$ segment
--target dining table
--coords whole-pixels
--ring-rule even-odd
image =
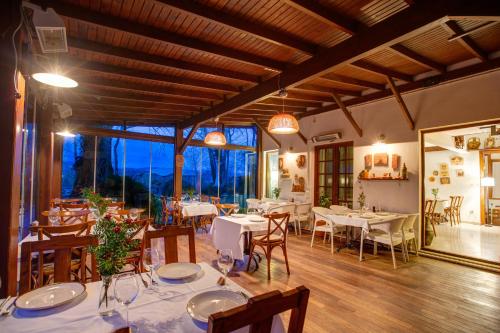
[[[129,305],[129,322],[137,327],[140,333],[159,332],[178,332],[191,333],[206,332],[208,324],[194,320],[187,311],[187,304],[194,296],[206,291],[229,290],[237,292],[245,298],[252,296],[249,292],[228,278],[224,286],[220,286],[217,281],[224,275],[207,263],[202,262],[200,272],[193,277],[180,280],[165,280],[156,276],[157,290],[153,293],[144,293],[145,286],[141,283],[142,279],[149,281],[145,272],[142,278],[136,274],[139,287],[139,294],[135,301]],[[94,332],[111,333],[126,325],[124,306],[117,305],[113,316],[105,317],[98,314],[98,300],[102,282],[98,281],[85,284],[86,291],[78,298],[69,303],[55,308],[43,310],[24,310],[16,308],[9,314],[0,316],[0,331],[12,333],[19,332],[44,333],[75,332]],[[279,315],[274,317],[272,328],[272,333],[281,333],[285,332],[283,323]],[[248,326],[235,332],[249,332]]]
[[[207,215],[218,215],[217,207],[213,204],[206,202],[200,202],[192,201],[194,202],[184,201],[179,202],[181,207],[182,217],[191,217]]]
[[[257,233],[263,233],[267,232],[268,226],[268,220],[256,215],[250,215],[238,214],[233,216],[218,216],[214,218],[211,228],[209,232],[212,236],[212,240],[213,244],[216,249],[231,249],[235,260],[244,260],[244,256],[247,252],[249,243],[253,235]],[[258,222],[251,221],[252,220],[262,219],[262,221]]]

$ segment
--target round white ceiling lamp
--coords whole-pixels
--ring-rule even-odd
[[[217,125],[219,118],[215,118],[216,127],[216,131],[211,132],[206,135],[204,139],[204,143],[208,145],[215,146],[222,146],[226,145],[227,141],[225,136],[223,132],[218,130]]]
[[[66,76],[59,74],[55,73],[40,72],[31,75],[35,80],[48,85],[61,88],[73,88],[78,86],[78,83],[74,80]]]

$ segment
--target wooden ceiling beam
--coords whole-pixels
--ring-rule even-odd
[[[159,2],[187,13],[198,17],[205,20],[209,20],[218,24],[221,24],[230,28],[239,30],[241,32],[252,35],[258,38],[274,44],[298,50],[309,55],[313,55],[317,50],[317,46],[286,33],[273,28],[265,27],[261,22],[252,22],[240,17],[215,9],[211,7],[202,5],[192,1],[176,0],[156,0]]]
[[[304,107],[319,107],[323,104],[321,102],[307,101],[293,100],[289,98],[287,98],[286,104],[287,106]],[[263,105],[282,105],[282,98],[275,97],[271,97],[260,101],[256,104]]]
[[[362,129],[360,127],[355,120],[352,115],[347,108],[344,103],[341,99],[339,95],[335,93],[332,93],[333,98],[335,99],[336,103],[342,111],[347,119],[353,127],[359,136],[362,137],[363,133]]]
[[[120,118],[143,119],[161,119],[159,120],[168,119],[186,119],[186,116],[184,114],[168,113],[153,113],[131,112],[127,112],[126,110],[116,111],[111,111],[104,109],[90,108],[80,107],[73,109],[73,115],[76,117],[87,116],[93,116],[105,118]]]
[[[400,44],[395,45],[391,46],[391,50],[395,52],[399,55],[410,61],[411,61],[429,69],[438,71],[438,72],[442,73],[446,71],[446,66],[426,57],[425,57],[410,49]]]
[[[94,76],[92,77],[80,77],[78,80],[79,84],[86,86],[106,87],[121,90],[139,91],[139,92],[160,94],[165,95],[181,96],[186,98],[212,100],[223,100],[222,96],[213,93],[189,90],[159,85],[153,85],[139,84],[135,82],[113,79],[103,78]]]
[[[179,34],[172,31],[166,31],[155,27],[142,24],[136,21],[132,21],[115,16],[105,14],[58,0],[50,1],[50,6],[60,15],[73,19],[133,34],[139,36],[187,48],[204,52],[245,63],[261,66],[276,70],[283,70],[286,66],[284,63],[268,58],[263,57],[243,51],[226,47],[226,46],[214,44]],[[46,1],[42,0],[31,0],[32,3],[41,6],[45,6]]]
[[[200,124],[195,124],[190,130],[189,134],[188,135],[184,140],[184,141],[179,148],[177,154],[183,154],[185,150],[193,138],[200,126]]]
[[[138,101],[151,102],[168,105],[172,104],[189,106],[206,107],[210,106],[210,102],[205,100],[201,100],[172,96],[166,96],[154,95],[142,92],[120,91],[108,89],[98,89],[90,87],[80,86],[74,90],[77,95],[84,95],[98,99],[101,97],[116,99],[120,101]],[[67,93],[69,95],[73,93],[73,89]]]
[[[274,76],[254,87],[250,88],[231,98],[214,106],[200,114],[180,123],[179,127],[186,128],[197,122],[204,122],[212,118],[227,114],[234,110],[259,101],[277,92],[278,87],[285,87],[292,88],[314,78],[321,76],[340,66],[360,60],[378,52],[392,45],[400,43],[440,25],[447,20],[447,16],[450,11],[456,11],[465,9],[475,13],[482,12],[486,15],[493,15],[500,14],[500,2],[496,2],[492,5],[489,0],[477,0],[473,2],[462,0],[420,0],[409,7],[360,32],[330,48],[321,50],[313,57],[299,64],[291,66],[278,76]],[[412,80],[411,75],[408,81]]]
[[[499,69],[500,67],[500,57],[487,62],[483,62],[443,73],[398,86],[399,93],[409,92],[427,88],[439,84],[457,80],[466,77],[475,75]],[[353,106],[386,98],[392,96],[392,91],[389,89],[385,89],[387,90],[374,92],[361,97],[350,99],[343,102],[347,106]],[[340,107],[336,104],[332,104],[311,110],[300,116],[305,117],[319,114],[335,110]]]
[[[472,33],[476,33],[499,23],[498,21],[490,21],[470,29],[462,32],[463,33],[457,33],[450,37],[448,39],[449,42],[459,39],[468,35]]]
[[[466,35],[457,39],[456,39],[470,54],[484,62],[488,60],[486,52],[482,50],[470,36]],[[462,34],[464,32],[460,26],[454,21],[447,21],[444,25],[445,28],[454,35]]]
[[[340,30],[348,34],[353,35],[357,30],[360,24],[355,20],[350,18],[330,8],[324,6],[316,2],[309,0],[284,0],[287,4],[312,17],[330,26]]]
[[[338,94],[348,96],[353,96],[358,97],[362,95],[361,91],[356,91],[337,88],[330,87],[326,87],[318,85],[306,83],[295,87],[294,89],[298,89],[303,90],[317,92],[321,93],[330,94],[335,91]]]
[[[199,80],[180,76],[176,76],[147,71],[139,70],[127,67],[115,66],[97,62],[84,61],[74,58],[67,62],[72,66],[71,71],[77,71],[82,70],[107,74],[124,76],[146,80],[168,83],[196,88],[202,88],[220,91],[237,93],[240,92],[240,88],[231,85],[210,81]],[[77,76],[79,74],[77,73],[72,74]]]
[[[255,104],[240,108],[243,110],[258,110],[277,111],[282,111],[283,109],[283,105],[268,105]],[[285,99],[284,107],[285,111],[290,112],[305,112],[307,108],[289,106],[287,105],[287,101]]]
[[[413,130],[415,129],[415,125],[411,115],[399,91],[397,86],[396,86],[392,77],[388,76],[386,78],[389,86],[400,107],[402,113],[408,124],[410,129]]]
[[[288,94],[286,98],[288,102],[288,100],[296,100],[310,102],[317,102],[315,103],[322,102],[331,102],[331,97],[322,95],[317,95],[305,93],[301,91],[293,90],[288,90]],[[274,97],[278,98],[277,96]],[[260,103],[260,101],[257,102]]]
[[[254,118],[254,122],[260,130],[268,135],[271,139],[277,146],[279,148],[281,148],[281,144],[279,140],[272,134],[269,132],[266,126],[260,123],[258,119]]]
[[[231,115],[248,116],[263,116],[267,117],[267,116],[271,117],[276,114],[276,111],[271,111],[255,110],[242,109],[238,110],[235,110],[235,111],[231,113]]]
[[[350,64],[356,67],[385,77],[388,75],[403,81],[409,82],[413,81],[413,76],[399,72],[385,67],[380,66],[376,64],[363,60],[359,60]]]
[[[360,87],[376,89],[377,90],[383,90],[385,89],[385,85],[372,82],[345,76],[332,73],[330,73],[321,77],[321,79],[325,79],[330,81],[342,83]]]
[[[67,102],[71,107],[75,109],[93,109],[98,110],[101,112],[124,112],[136,114],[153,114],[164,115],[177,114],[187,116],[192,116],[199,113],[201,111],[189,111],[172,109],[156,108],[136,107],[121,105],[115,105],[96,103],[74,102]]]
[[[200,73],[220,77],[255,83],[259,83],[259,77],[254,75],[201,64],[197,63],[184,61],[180,59],[167,58],[165,57],[114,46],[98,43],[91,41],[68,37],[68,45],[70,48],[82,50],[100,54],[109,55],[148,64],[156,65],[183,70],[195,73]]]

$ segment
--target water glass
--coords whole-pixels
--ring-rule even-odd
[[[139,286],[134,273],[126,273],[122,274],[116,279],[114,292],[116,300],[120,303],[126,307],[126,325],[130,328],[132,332],[137,332],[137,326],[129,324],[129,305],[134,302],[138,295],[139,291]]]
[[[54,225],[58,225],[60,222],[60,218],[58,209],[52,208],[49,210],[48,217],[50,224]]]
[[[222,249],[220,250],[219,251],[218,262],[217,262],[219,267],[223,273],[224,275],[224,279],[226,279],[229,272],[232,268],[234,263],[234,259],[233,254],[231,249]]]
[[[156,288],[154,287],[155,283],[153,280],[153,274],[155,267],[155,266],[159,264],[159,254],[157,249],[153,248],[146,248],[143,253],[143,259],[142,257],[143,265],[149,272],[150,283],[145,292],[148,293],[156,292]]]
[[[234,206],[233,213],[236,214],[239,212],[240,208],[238,203],[234,203]]]

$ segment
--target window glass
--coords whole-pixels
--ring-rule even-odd
[[[126,207],[131,208],[143,208],[147,210],[149,207],[149,193],[150,173],[151,151],[151,142],[140,140],[126,139],[126,148],[125,163],[126,167],[125,172],[125,199]]]
[[[184,153],[183,177],[182,182],[182,189],[184,193],[192,189],[199,194],[201,191],[201,179],[202,151],[201,147],[188,146]]]
[[[88,187],[93,189],[94,181],[94,164],[95,136],[90,136],[77,135],[73,138],[67,137],[64,138],[62,154],[62,161],[61,198],[69,198],[80,197],[83,189]]]
[[[103,196],[115,199],[119,201],[123,201],[123,190],[124,160],[125,139],[105,137],[99,137],[97,140],[96,165],[96,192]]]

